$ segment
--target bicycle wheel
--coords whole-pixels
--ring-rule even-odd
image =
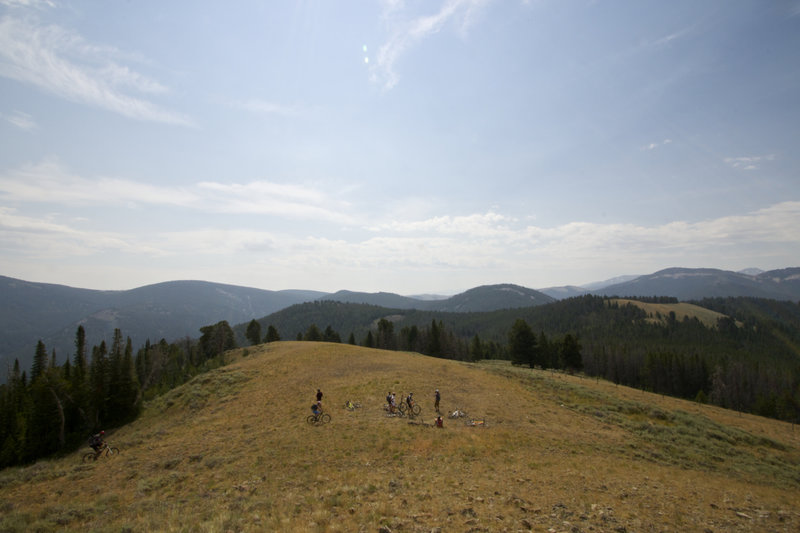
[[[316,424],[317,420],[317,418],[313,415],[309,415],[306,419],[307,423],[312,425]]]
[[[405,416],[406,407],[407,407],[405,403],[401,403],[396,407],[397,411],[400,415],[401,416]]]
[[[106,452],[107,457],[108,456],[111,456],[118,455],[120,452],[119,448],[115,447],[109,447]]]
[[[412,413],[416,416],[417,416],[420,414],[421,410],[420,406],[418,404],[414,404],[411,410]]]
[[[82,461],[85,462],[92,461],[96,460],[96,456],[94,452],[90,452],[85,454],[82,456]]]
[[[326,413],[324,414],[322,414],[320,418],[322,423],[329,423],[331,420],[331,415],[330,415]]]

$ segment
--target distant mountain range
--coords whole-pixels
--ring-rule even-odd
[[[477,287],[451,297],[432,296],[411,297],[390,293],[367,293],[347,291],[332,293],[304,290],[272,291],[200,281],[171,281],[124,291],[102,291],[31,282],[0,276],[0,382],[5,381],[7,370],[17,357],[23,369],[28,370],[38,340],[43,340],[49,352],[55,350],[59,362],[73,355],[76,328],[83,324],[89,346],[112,341],[114,328],[119,328],[125,337],[130,337],[136,350],[148,339],[155,343],[163,338],[170,342],[186,337],[198,337],[200,327],[225,320],[234,325],[263,317],[295,304],[317,300],[332,300],[350,303],[363,303],[386,308],[449,312],[477,312],[545,305],[556,300],[584,294],[628,296],[672,296],[682,300],[697,300],[707,297],[742,296],[786,300],[800,300],[800,267],[751,274],[713,269],[672,268],[643,276],[625,276],[587,287],[556,287],[538,290],[507,284]]]
[[[749,297],[782,300],[800,300],[800,267],[795,267],[764,272],[756,269],[738,272],[704,268],[669,268],[652,274],[639,276],[622,276],[609,281],[590,284],[585,287],[567,286],[538,289],[542,292],[557,299],[561,299],[586,294],[624,296],[669,296],[684,301],[715,297]]]

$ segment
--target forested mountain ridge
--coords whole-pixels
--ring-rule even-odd
[[[200,327],[223,320],[235,324],[264,316],[298,303],[316,300],[335,300],[353,303],[366,303],[394,309],[446,312],[473,312],[533,306],[588,292],[576,287],[535,290],[511,284],[481,286],[443,299],[413,298],[385,292],[373,293],[342,291],[333,294],[307,290],[272,291],[200,281],[171,281],[124,291],[101,291],[26,281],[0,276],[0,317],[3,325],[0,334],[0,369],[6,369],[18,358],[23,369],[30,366],[37,341],[42,340],[50,351],[55,351],[58,359],[63,360],[72,354],[75,331],[78,325],[84,325],[89,343],[110,342],[115,329],[120,328],[138,347],[148,339],[155,342],[163,338],[170,342],[187,336],[197,338]],[[719,297],[741,296],[800,301],[800,268],[790,268],[754,274],[738,273],[713,269],[681,269],[675,268],[604,287],[594,293],[621,296],[670,296],[685,300]],[[0,383],[7,378],[3,372]]]
[[[341,291],[318,298],[320,300],[338,301],[345,303],[358,303],[374,305],[388,308],[451,312],[469,312],[492,311],[500,309],[527,307],[546,304],[555,301],[555,299],[539,291],[512,284],[497,284],[476,287],[450,297],[438,299],[426,300],[384,292],[370,293],[347,291]]]
[[[30,366],[38,340],[43,340],[49,351],[55,350],[58,360],[62,361],[73,354],[76,328],[82,324],[86,332],[88,344],[110,343],[117,327],[139,347],[149,339],[154,343],[163,338],[171,342],[187,336],[198,338],[200,327],[223,320],[237,323],[273,312],[299,302],[312,300],[324,294],[317,291],[290,290],[272,291],[201,281],[173,281],[120,291],[102,291],[31,282],[0,276],[0,322],[2,329],[0,336],[0,382],[6,381],[6,370],[18,359],[23,370]]]
[[[199,281],[177,281],[161,283],[124,291],[101,291],[29,282],[0,276],[0,319],[4,325],[0,343],[0,370],[8,367],[18,358],[23,369],[29,367],[38,340],[42,340],[50,351],[55,350],[58,360],[62,361],[74,352],[74,335],[78,325],[83,325],[90,345],[111,341],[115,329],[119,328],[139,347],[148,340],[155,342],[164,339],[170,342],[186,337],[197,338],[201,327],[224,320],[235,324],[266,315],[298,303],[324,299],[368,303],[389,307],[463,311],[519,307],[547,303],[554,300],[537,291],[514,285],[498,285],[479,287],[449,298],[440,300],[422,300],[389,293],[362,293],[343,291],[331,295],[318,291],[291,290],[273,291]],[[7,378],[3,373],[0,383]]]

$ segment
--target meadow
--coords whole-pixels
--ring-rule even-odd
[[[301,342],[279,342],[232,351],[229,365],[197,377],[151,402],[138,420],[107,435],[109,442],[121,448],[121,456],[83,464],[81,452],[0,472],[0,531],[321,531],[546,531],[550,532],[727,531],[800,531],[800,429],[789,424],[649,393],[583,377],[517,367],[498,361],[467,363],[340,344]],[[412,391],[423,411],[416,419],[387,416],[383,408],[389,390],[401,397]],[[444,416],[444,428],[434,428],[433,397],[436,388],[441,389],[443,414],[458,408],[487,424],[473,427]],[[323,403],[332,423],[315,427],[306,423],[317,387],[324,391]],[[363,406],[351,412],[343,408],[349,398]]]

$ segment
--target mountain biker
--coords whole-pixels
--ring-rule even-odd
[[[388,410],[390,414],[394,412],[393,405],[394,401],[392,392],[391,391],[387,393],[386,399]]]
[[[413,396],[413,392],[411,392],[406,398],[406,405],[407,403],[409,409],[411,409],[412,408],[414,403]]]
[[[104,437],[105,433],[102,429],[98,434],[92,435],[89,439],[89,446],[94,450],[96,454],[99,454],[104,444]]]
[[[311,409],[314,415],[314,416],[318,416],[322,413],[321,408],[320,403],[318,402],[311,405]]]
[[[321,390],[317,388],[316,399],[316,403],[320,411],[322,411],[322,400],[323,394]]]
[[[438,389],[436,389],[435,392],[435,410],[438,414],[439,413],[440,401],[441,397],[440,393]]]

